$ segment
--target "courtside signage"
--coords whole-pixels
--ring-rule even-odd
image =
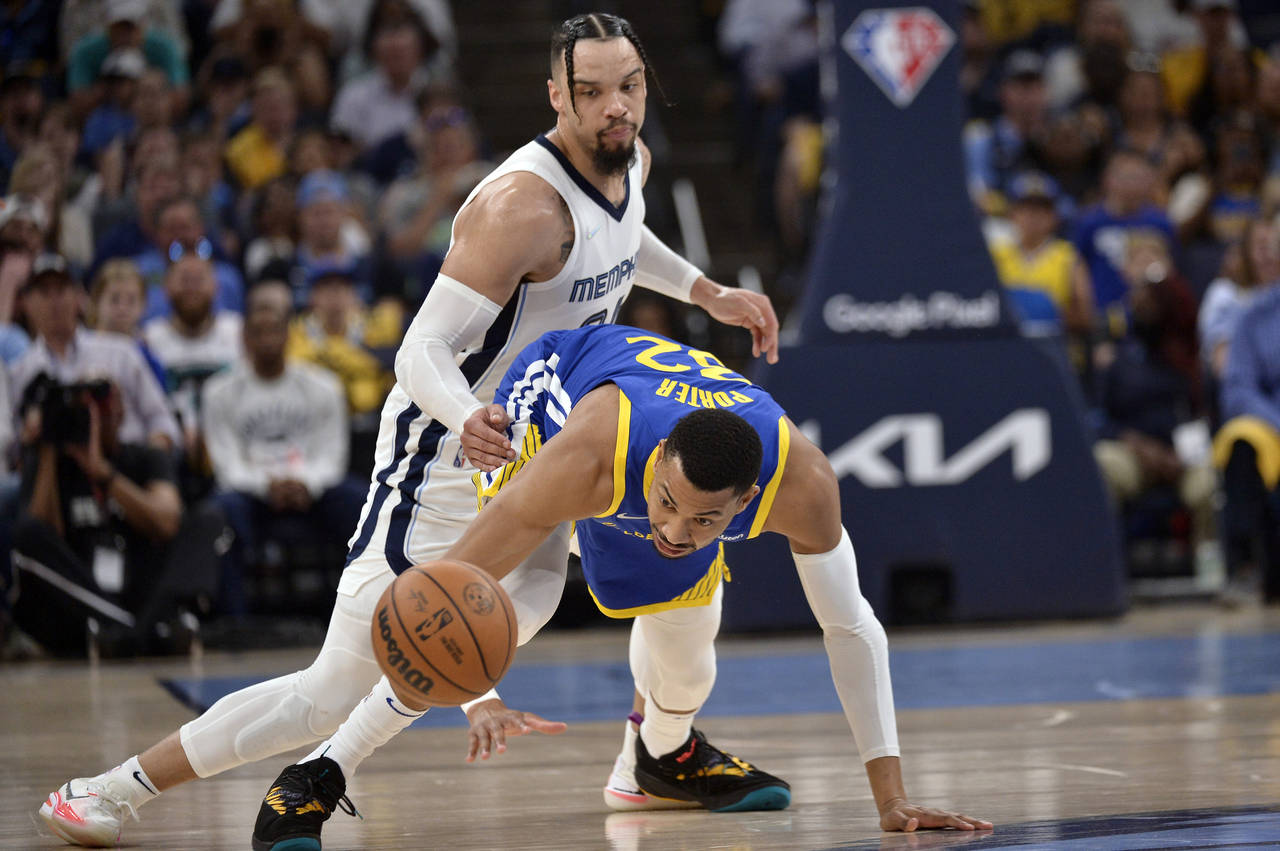
[[[930,413],[886,416],[829,454],[829,460],[839,478],[852,475],[868,488],[884,488],[956,485],[967,480],[1008,451],[1011,455],[1013,479],[1018,482],[1026,481],[1047,467],[1053,457],[1049,411],[1041,408],[1016,409],[948,458],[945,453],[943,421],[938,415]],[[902,443],[902,468],[884,455],[885,451]]]
[[[932,10],[921,6],[897,9],[873,9],[862,12],[842,37],[841,46],[863,69],[896,106],[903,109],[910,105],[956,40],[951,28]]]

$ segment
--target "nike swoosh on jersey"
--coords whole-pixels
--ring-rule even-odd
[[[648,521],[648,516],[639,516],[619,513],[614,515],[618,519],[623,520],[644,521]]]
[[[590,240],[603,226],[603,224],[597,225],[597,227],[587,232],[586,239]]]

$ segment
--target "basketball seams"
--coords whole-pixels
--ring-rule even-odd
[[[414,639],[413,632],[406,627],[399,611],[397,596],[394,592],[390,595],[391,605],[401,632],[405,639],[405,643],[411,646],[424,663],[444,681],[456,689],[467,694],[477,696],[481,695],[485,691],[476,691],[463,686],[455,682],[448,676],[427,657],[418,641]],[[410,570],[419,570],[438,586],[440,584],[417,566]],[[460,618],[470,631],[470,625],[466,623],[465,617]],[[481,653],[482,664],[483,666],[483,653]],[[486,668],[485,673],[487,678],[488,673]],[[458,608],[454,603],[455,611]],[[449,597],[450,603],[454,601]],[[458,610],[460,616],[462,610]]]
[[[460,607],[443,585],[428,572],[419,565],[412,569],[419,571],[433,583],[449,601],[458,613],[461,621],[465,625],[480,659],[484,675],[490,682],[490,687],[498,681],[490,674],[488,662],[479,640],[467,618],[463,613],[464,609]],[[464,567],[470,570],[471,568],[458,562],[444,562]],[[459,689],[472,693],[469,689],[453,684]],[[447,681],[452,682],[448,677],[444,677]],[[485,693],[483,692],[475,692],[476,695]]]
[[[501,604],[506,615],[508,634],[505,644],[508,650],[501,668],[504,672],[509,668],[518,638],[518,624],[513,610],[508,604],[508,596],[505,589],[501,587],[500,581],[482,569],[463,562],[448,561],[444,563],[459,565],[481,575],[487,585],[491,587],[496,586],[495,596]],[[496,685],[496,681],[490,677],[491,683]],[[484,671],[488,677],[487,664]]]

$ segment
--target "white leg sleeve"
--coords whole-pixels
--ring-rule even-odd
[[[372,691],[356,706],[338,728],[336,732],[301,761],[308,761],[324,756],[333,759],[341,769],[346,780],[350,781],[359,765],[378,748],[386,744],[397,734],[425,714],[427,710],[414,710],[401,702],[386,676],[382,676],[374,686]]]
[[[710,693],[717,675],[714,641],[719,629],[722,598],[722,585],[708,605],[676,609],[638,616],[634,619],[630,645],[630,664],[637,688],[646,698],[669,710],[682,711],[699,709]],[[651,712],[646,708],[646,719]]]
[[[358,598],[338,595],[325,642],[315,661],[306,669],[246,688],[220,699],[208,711],[180,728],[180,741],[196,775],[205,778],[248,762],[260,760],[316,741],[332,734],[382,674],[373,656],[370,635],[371,611],[387,582],[366,584]]]
[[[846,530],[842,530],[841,539],[835,550],[820,554],[792,554],[809,604],[823,632],[834,683],[864,763],[876,758],[899,755],[895,715],[888,662],[887,638],[870,605],[860,593],[854,550]]]

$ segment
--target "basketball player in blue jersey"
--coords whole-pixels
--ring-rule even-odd
[[[101,775],[70,780],[50,795],[39,811],[52,830],[75,844],[115,844],[119,839],[124,816],[171,787],[318,741],[331,733],[380,679],[369,636],[373,606],[398,570],[443,555],[474,515],[473,473],[506,463],[513,456],[502,409],[485,405],[516,354],[545,331],[611,322],[634,283],[701,306],[716,320],[750,328],[755,352],[777,360],[777,320],[766,297],[717,285],[657,240],[643,225],[643,185],[650,159],[638,136],[644,120],[648,65],[643,47],[625,19],[594,13],[567,20],[553,33],[548,91],[557,126],[515,152],[469,195],[455,220],[452,245],[424,304],[412,323],[395,360],[397,381],[384,407],[371,488],[353,536],[325,642],[310,667],[230,694],[164,740]],[[486,700],[468,713],[474,725],[497,730],[529,721],[548,733],[560,728]],[[559,599],[566,565],[513,577],[526,600]],[[293,773],[296,796],[311,787],[313,766]]]
[[[525,350],[507,372],[497,396],[510,418],[520,455],[496,471],[475,474],[480,513],[445,557],[474,563],[502,579],[515,601],[522,644],[550,614],[521,606],[521,586],[507,580],[528,570],[551,571],[567,554],[571,529],[576,528],[585,577],[598,606],[611,617],[635,617],[630,649],[631,670],[644,701],[644,717],[632,741],[635,779],[645,795],[719,811],[786,808],[791,798],[788,784],[711,745],[691,724],[716,678],[714,642],[720,619],[723,543],[773,532],[787,536],[806,597],[823,631],[834,681],[870,781],[882,828],[901,832],[921,828],[990,829],[991,822],[910,803],[902,782],[885,633],[860,591],[853,548],[842,526],[837,478],[822,452],[805,438],[765,390],[723,366],[713,355],[635,328],[604,326],[548,333]],[[327,743],[330,758],[349,774],[372,750],[378,708],[366,699]],[[421,696],[397,695],[406,726],[422,713]],[[280,819],[266,802],[257,823],[261,832]],[[326,814],[314,817],[316,837]]]

